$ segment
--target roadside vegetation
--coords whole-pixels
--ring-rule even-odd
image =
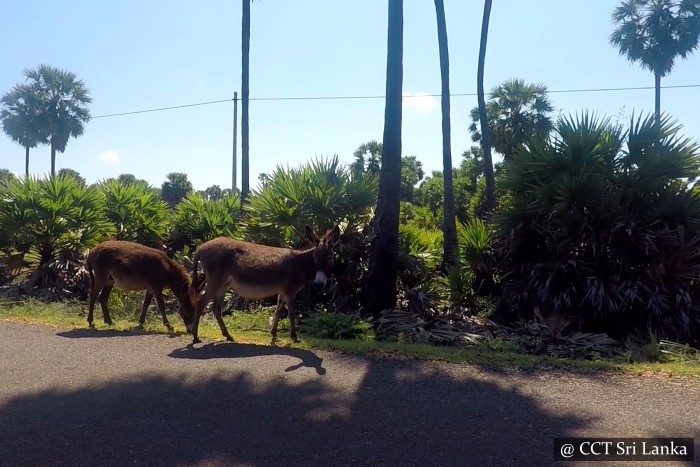
[[[44,65],[25,72],[26,81],[2,95],[0,114],[4,132],[25,149],[26,173],[22,178],[0,169],[0,318],[83,327],[88,280],[82,263],[88,250],[106,239],[130,240],[160,249],[189,268],[198,245],[222,235],[277,247],[306,248],[301,233],[307,223],[317,233],[339,224],[342,234],[335,252],[333,279],[327,288],[305,287],[298,296],[303,345],[372,354],[388,354],[499,366],[700,373],[700,281],[700,146],[682,133],[682,126],[660,110],[658,81],[672,70],[674,58],[687,58],[699,44],[700,12],[693,2],[628,0],[613,12],[617,28],[609,39],[623,54],[654,72],[657,84],[655,112],[613,120],[593,111],[556,118],[546,85],[513,78],[495,87],[486,100],[480,80],[480,105],[471,111],[469,131],[475,144],[452,161],[449,112],[443,112],[443,170],[425,174],[419,156],[400,153],[401,69],[400,2],[390,0],[386,115],[384,140],[361,143],[347,166],[338,156],[317,158],[298,167],[278,166],[261,175],[256,187],[249,187],[245,162],[243,193],[215,185],[196,192],[185,173],[169,173],[159,188],[130,174],[89,184],[75,169],[54,170],[57,154],[64,151],[69,140],[81,136],[90,117],[88,89],[74,74]],[[268,320],[275,298],[251,303],[231,295],[227,301],[227,323],[242,342],[269,343]],[[133,329],[143,294],[115,293],[110,298],[117,331]],[[53,170],[47,178],[33,177],[29,171],[30,148],[49,145]],[[447,45],[442,2],[436,1],[441,60],[446,65]],[[219,330],[206,318],[200,335],[218,340]],[[144,331],[166,332],[151,314]],[[443,74],[443,109],[449,109],[449,84]],[[490,0],[486,0],[482,46],[488,33]],[[659,15],[673,19],[660,26],[651,20]],[[654,40],[654,35],[679,39],[672,44]],[[492,149],[503,161],[492,165]]]

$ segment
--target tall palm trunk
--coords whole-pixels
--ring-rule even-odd
[[[661,98],[660,93],[661,93],[660,89],[661,83],[661,73],[655,71],[655,113],[656,123],[659,124],[660,120],[660,102]]]
[[[25,178],[28,178],[29,176],[29,160],[30,148],[29,146],[25,146]]]
[[[484,72],[486,48],[487,43],[490,14],[492,4],[492,0],[485,0],[482,25],[477,76],[477,88],[479,115],[482,136],[481,141],[483,152],[485,185],[485,201],[484,212],[488,213],[495,209],[497,202],[495,194],[495,181],[491,151],[490,133],[488,125],[484,92]]]
[[[250,44],[250,8],[251,0],[242,0],[242,61],[242,101],[241,124],[241,172],[242,170],[241,179],[241,202],[245,201],[249,193],[249,66]]]
[[[50,147],[51,155],[51,177],[55,177],[55,167],[56,149],[53,141],[53,137],[52,136],[50,144],[51,148]]]
[[[441,90],[442,126],[443,160],[444,194],[444,208],[443,231],[444,240],[443,251],[443,266],[446,268],[455,264],[457,256],[458,243],[456,229],[454,199],[452,162],[451,155],[451,131],[449,77],[449,57],[444,4],[443,0],[435,0],[437,23],[439,52],[442,88]]]
[[[386,82],[385,123],[384,129],[382,159],[377,206],[373,226],[373,236],[369,251],[369,266],[365,289],[366,311],[377,317],[386,309],[394,308],[396,301],[398,269],[398,240],[400,197],[401,148],[403,57],[403,0],[389,0],[388,9],[387,69]]]

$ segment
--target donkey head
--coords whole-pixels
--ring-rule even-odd
[[[189,294],[189,281],[183,285],[182,289],[181,294],[178,298],[179,304],[178,312],[185,324],[188,332],[192,331],[191,330],[194,317],[196,302]]]
[[[313,254],[315,269],[316,267],[316,275],[314,280],[314,284],[321,285],[325,285],[332,271],[333,263],[333,248],[338,241],[340,236],[339,227],[336,225],[333,229],[328,231],[319,239],[308,225],[306,225],[305,232],[308,240],[315,246]]]

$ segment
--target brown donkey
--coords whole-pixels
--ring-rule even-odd
[[[113,324],[108,312],[107,303],[109,295],[114,285],[126,290],[147,290],[138,323],[144,324],[146,312],[154,296],[166,327],[172,329],[166,316],[163,292],[163,288],[170,288],[179,303],[179,312],[189,332],[193,321],[194,305],[189,294],[190,278],[185,268],[170,258],[162,251],[133,242],[123,241],[107,241],[98,245],[90,251],[85,261],[85,265],[90,277],[89,308],[87,322],[93,328],[93,315],[95,302],[99,294],[105,324]]]
[[[277,329],[282,309],[282,304],[286,303],[289,312],[290,334],[293,341],[298,342],[295,319],[295,296],[312,278],[316,284],[325,284],[331,273],[333,262],[333,248],[338,241],[340,234],[338,225],[319,239],[307,224],[305,233],[310,242],[316,246],[302,251],[267,246],[221,237],[208,241],[197,249],[193,261],[193,268],[190,293],[196,304],[192,329],[193,343],[198,343],[198,323],[202,312],[210,300],[214,299],[213,311],[223,335],[229,341],[233,340],[226,327],[221,316],[221,307],[226,290],[231,287],[241,297],[251,299],[260,299],[278,294],[278,305],[271,331],[273,343],[277,338]],[[200,262],[205,276],[204,295],[197,300],[197,268]]]

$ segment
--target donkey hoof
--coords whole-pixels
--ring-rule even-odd
[[[92,323],[87,323],[89,324],[89,328],[91,329],[95,329],[95,325]]]
[[[111,320],[109,321],[105,321],[105,323],[106,325],[113,326],[114,324]]]
[[[226,336],[226,341],[229,342],[234,342],[234,339],[229,335],[230,336]]]
[[[193,344],[197,344],[202,342],[198,337],[194,337],[193,340]]]

